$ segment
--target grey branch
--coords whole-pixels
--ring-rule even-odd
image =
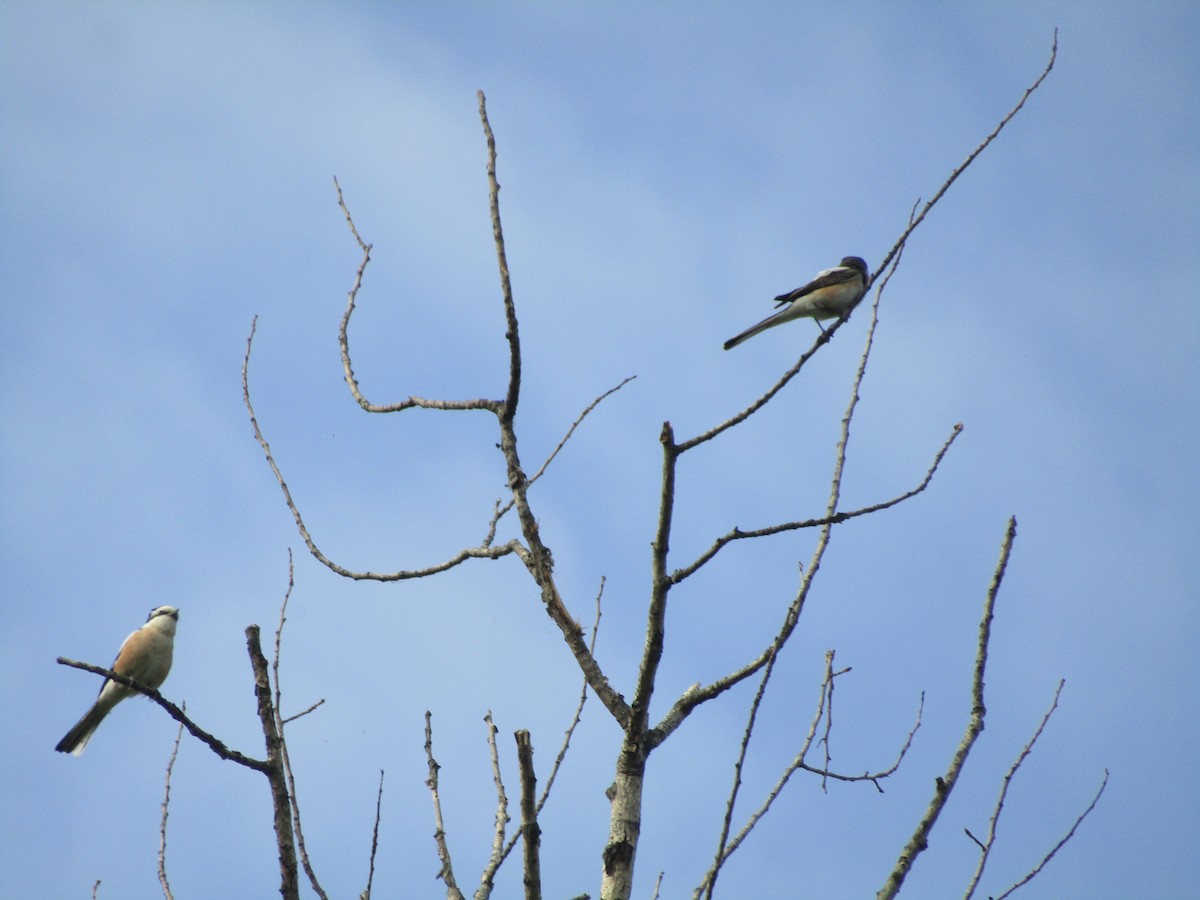
[[[877,896],[881,900],[890,900],[896,896],[917,858],[928,846],[928,837],[956,784],[973,745],[984,728],[986,709],[984,701],[984,678],[995,603],[1016,534],[1016,521],[1014,516],[1009,521],[998,562],[986,597],[980,626],[972,688],[973,705],[964,736],[945,774],[935,779],[934,794],[915,830]]]

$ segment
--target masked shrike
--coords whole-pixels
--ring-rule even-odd
[[[173,643],[179,611],[172,606],[161,606],[152,610],[146,623],[125,639],[110,669],[156,691],[165,681],[172,663]],[[55,747],[57,751],[79,756],[97,728],[110,711],[122,700],[137,693],[133,689],[107,679],[102,686],[97,700],[82,718]]]
[[[842,316],[856,305],[865,293],[869,274],[865,261],[858,257],[845,257],[837,267],[820,272],[813,280],[789,293],[775,297],[775,303],[782,309],[726,342],[723,349],[727,350],[772,327],[795,319],[807,317],[819,321]]]

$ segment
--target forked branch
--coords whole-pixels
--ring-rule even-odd
[[[1016,520],[1013,516],[1009,521],[996,568],[986,596],[980,625],[972,685],[973,706],[963,738],[945,774],[935,779],[934,794],[915,830],[877,896],[881,900],[890,900],[895,897],[920,853],[927,849],[929,835],[957,783],[968,756],[978,736],[983,731],[986,712],[984,697],[985,673],[995,604],[1016,534]]]

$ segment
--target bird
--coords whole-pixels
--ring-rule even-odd
[[[772,315],[724,343],[724,349],[729,350],[753,336],[782,323],[806,317],[816,320],[820,328],[820,321],[842,316],[855,306],[865,293],[870,274],[863,258],[848,255],[836,267],[819,272],[811,281],[788,293],[777,296],[774,301],[779,309]]]
[[[164,605],[151,610],[146,623],[128,636],[122,644],[110,669],[119,674],[129,677],[145,687],[157,690],[164,682],[171,668],[173,653],[173,644],[179,612],[175,607]],[[101,687],[97,700],[78,722],[55,747],[56,751],[79,756],[100,724],[113,708],[125,698],[138,693],[134,689],[107,679]]]

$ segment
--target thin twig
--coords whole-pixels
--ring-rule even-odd
[[[777,382],[763,394],[744,409],[705,432],[677,444],[677,451],[681,454],[699,445],[715,438],[724,432],[744,421],[764,406],[794,378],[813,355],[823,346],[828,343],[848,318],[848,313],[831,325],[825,328],[814,341],[812,347],[805,351],[793,366],[783,374]]]
[[[172,773],[177,757],[183,732],[183,725],[180,723],[166,769],[164,785],[164,794],[161,806],[160,839],[157,861],[158,878],[166,900],[173,900],[173,894],[170,888],[166,865],[167,827]],[[182,702],[181,710],[186,713],[186,702]]]
[[[822,778],[845,782],[871,782],[880,793],[884,792],[880,782],[894,774],[899,768],[911,746],[915,735],[922,723],[924,696],[922,692],[914,724],[907,734],[893,763],[884,769],[859,775],[849,775],[810,765],[804,761],[814,742],[818,726],[825,717],[829,686],[834,678],[851,671],[849,668],[834,672],[830,666],[832,659],[827,655],[826,675],[821,684],[818,703],[805,736],[793,760],[780,775],[757,809],[748,816],[746,821],[736,835],[728,837],[729,820],[728,815],[719,844],[719,849],[710,868],[693,892],[693,897],[710,896],[720,869],[745,841],[758,822],[765,817],[796,771],[806,771]]]
[[[372,834],[371,850],[369,860],[369,871],[366,889],[361,896],[361,900],[370,900],[372,889],[378,843],[379,829],[381,818],[381,810],[384,776],[384,770],[381,769],[379,783],[377,791],[377,801]]]
[[[487,741],[494,784],[497,796],[497,807],[494,819],[494,827],[492,847],[488,862],[481,875],[480,886],[475,895],[476,900],[484,900],[492,894],[495,876],[506,855],[504,845],[507,825],[510,820],[507,810],[508,802],[500,768],[496,735],[498,730],[494,724],[490,709],[484,717],[487,728]]]
[[[539,480],[547,470],[550,464],[564,447],[580,424],[604,399],[618,391],[637,376],[629,376],[617,385],[598,396],[583,410],[569,428],[562,439],[535,473],[528,480],[527,486],[531,486]],[[498,502],[495,515],[493,519],[493,534],[496,522],[511,510],[515,504],[515,498],[512,498],[501,507]],[[491,541],[484,541],[485,546]]]
[[[574,732],[581,720],[582,712],[587,699],[588,685],[584,678],[580,691],[580,696],[570,724],[565,732],[563,742],[547,777],[545,787],[536,807],[540,813],[547,801],[559,770],[565,759]],[[601,619],[601,604],[606,578],[602,576],[595,600],[596,610],[588,652],[594,656]]]
[[[758,819],[757,813],[730,848],[730,833],[733,815],[742,782],[742,773],[757,719],[758,712],[765,694],[768,679],[765,672],[750,706],[734,766],[734,779],[725,802],[725,812],[712,865],[692,895],[697,898],[703,893],[705,897],[711,898],[722,866]],[[806,748],[811,744],[818,723],[824,711],[827,686],[831,676],[832,650],[826,652],[826,675],[821,684],[821,692],[817,713],[802,747]],[[781,783],[768,798],[767,808],[782,789]],[[768,672],[773,664],[773,659],[768,665]]]
[[[995,139],[1012,118],[1021,110],[1028,99],[1040,86],[1052,69],[1056,61],[1058,28],[1054,28],[1051,53],[1046,66],[1038,78],[1026,89],[1018,102],[986,137],[951,174],[915,218],[910,218],[910,223],[879,266],[881,271],[901,249],[909,237],[954,182]]]
[[[541,795],[537,802],[536,813],[540,814],[546,804],[558,773],[565,760],[574,732],[581,720],[582,713],[588,694],[588,684],[585,677],[582,684],[579,701],[573,715],[571,722],[565,732],[563,741],[553,763]],[[601,601],[606,579],[602,576],[596,599],[596,612],[588,651],[594,655],[601,618]],[[508,857],[521,837],[520,831],[510,837],[504,849],[501,862]]]
[[[438,772],[440,768],[433,755],[432,740],[431,712],[425,711],[425,749],[428,766],[428,776],[426,784],[430,790],[433,802],[435,821],[435,832],[434,837],[441,866],[439,876],[446,885],[449,900],[466,900],[456,883],[453,871],[450,852],[447,844],[438,789]]]
[[[283,627],[286,621],[286,611],[294,585],[294,563],[292,551],[288,548],[288,580],[286,590],[281,602],[278,625],[275,634],[274,652],[272,664],[272,676],[274,684],[274,708],[280,740],[280,753],[290,801],[297,846],[302,866],[315,893],[323,900],[328,900],[327,895],[319,883],[307,852],[302,826],[294,775],[291,765],[285,731],[286,724],[310,712],[322,704],[325,700],[320,700],[299,714],[285,718],[282,713],[280,666]]]
[[[1072,839],[1076,831],[1085,818],[1094,810],[1107,785],[1110,773],[1106,767],[1102,783],[1088,806],[1077,818],[1068,832],[1043,858],[1037,865],[1020,880],[995,898],[995,900],[1003,900],[1019,888],[1037,876],[1045,866],[1068,841]]]
[[[979,861],[964,896],[964,900],[969,900],[973,895],[983,874],[996,839],[998,822],[1003,809],[1009,788],[1019,769],[1032,750],[1057,707],[1065,681],[1060,679],[1050,706],[1043,716],[1033,735],[1020,752],[1003,779],[1001,789],[989,821],[988,831],[985,840],[982,842],[970,835],[981,848]]]
[[[920,853],[928,848],[928,837],[958,780],[973,745],[984,728],[986,709],[984,701],[984,680],[994,607],[1016,534],[1016,518],[1011,516],[1001,547],[1000,558],[995,569],[986,597],[980,626],[972,686],[973,706],[963,738],[944,776],[935,779],[934,794],[915,830],[877,896],[878,900],[893,900]]]
[[[281,721],[284,724],[289,724],[311,713],[321,706],[325,703],[325,699],[322,698],[303,710],[295,714],[282,718]]]
[[[685,567],[674,571],[670,576],[673,583],[677,584],[696,572],[726,546],[734,541],[774,535],[801,529],[841,523],[851,519],[888,509],[914,497],[924,491],[931,482],[950,447],[964,429],[961,422],[953,427],[950,435],[936,454],[930,467],[919,484],[910,490],[892,499],[850,511],[840,511],[824,517],[784,523],[755,529],[745,530],[735,527],[729,532],[716,539],[713,544],[692,563]]]

